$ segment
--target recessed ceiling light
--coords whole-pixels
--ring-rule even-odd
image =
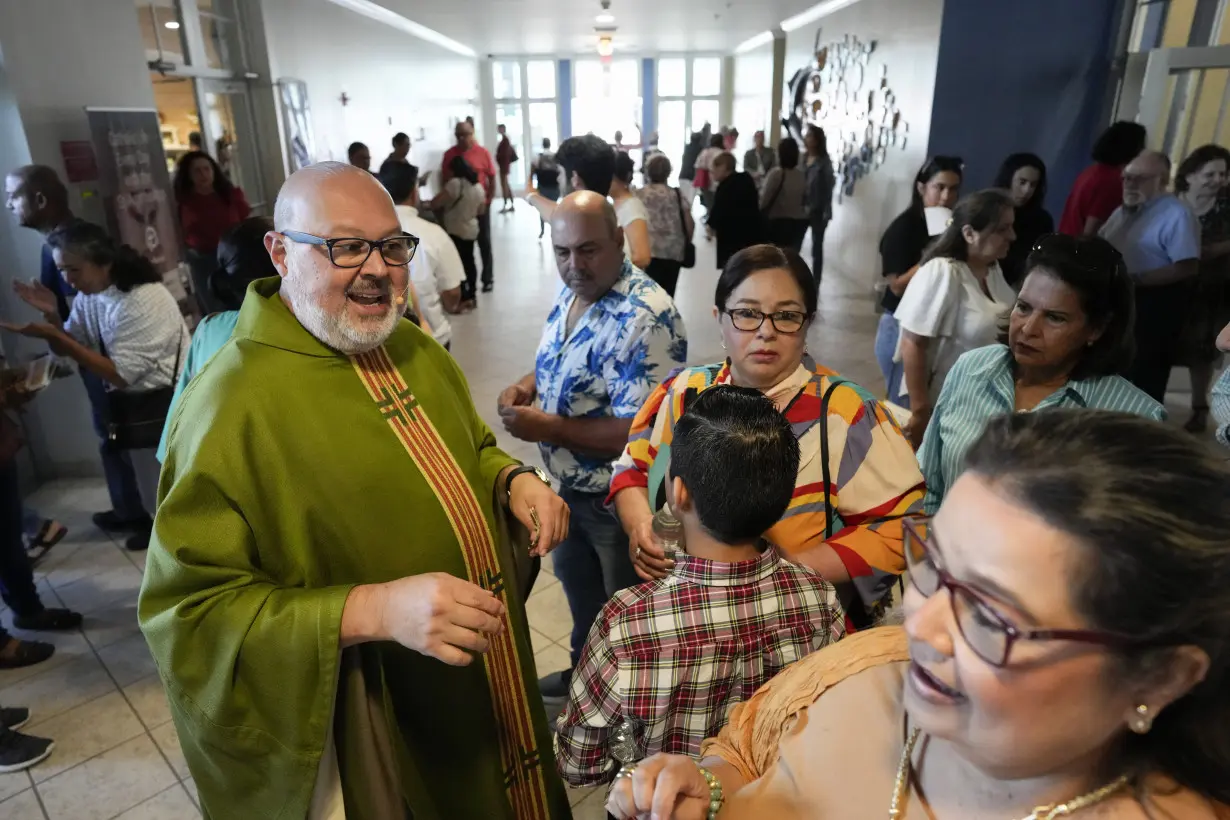
[[[178,30],[181,25],[178,21],[169,21],[164,23],[165,28],[172,30]]]
[[[595,17],[595,22],[602,24],[610,24],[615,22],[615,18],[614,15],[607,12],[603,12]]]

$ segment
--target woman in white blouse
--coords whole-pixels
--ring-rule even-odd
[[[45,322],[5,326],[24,335],[46,340],[56,354],[75,360],[78,365],[100,376],[112,391],[140,393],[173,386],[191,340],[178,305],[153,264],[128,245],[117,244],[101,226],[78,221],[52,233],[47,239],[56,264],[69,285],[78,292],[66,322],[61,326],[52,293],[40,285],[21,286],[18,291],[24,300],[43,313]],[[152,448],[126,450],[134,468],[141,499],[149,515],[154,516],[160,468]],[[127,543],[129,550],[148,547],[148,532],[132,536]]]
[[[999,327],[1015,301],[1015,292],[1006,282],[999,265],[1015,239],[1013,205],[1009,193],[994,189],[973,193],[957,204],[949,226],[924,256],[895,313],[902,330],[895,357],[904,367],[904,388],[908,393],[912,415],[904,430],[916,448],[920,446],[931,415],[933,404],[951,367],[964,352],[995,343]]]

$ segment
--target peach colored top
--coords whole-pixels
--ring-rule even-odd
[[[730,796],[719,820],[882,820],[887,817],[905,737],[902,695],[909,654],[903,628],[883,627],[854,634],[796,663],[735,709],[725,730],[702,746],[703,756],[717,756],[737,768],[749,784]],[[1152,815],[1147,815],[1136,801],[1116,801],[1089,818],[1215,820],[1230,818],[1230,808],[1217,808],[1189,792],[1160,788],[1149,792],[1164,795],[1151,800]],[[933,817],[912,791],[905,807],[904,820],[924,820]]]

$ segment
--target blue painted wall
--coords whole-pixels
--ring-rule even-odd
[[[930,154],[960,155],[966,162],[966,192],[990,186],[1003,158],[1013,152],[1030,151],[1041,156],[1048,166],[1049,187],[1048,206],[1057,221],[1074,178],[1089,162],[1090,148],[1104,124],[1102,117],[1114,43],[1124,0],[945,0],[934,101],[929,140]]]
[[[656,120],[656,60],[652,58],[643,58],[641,75],[643,108],[641,125],[642,147],[647,146],[653,132],[657,129]]]

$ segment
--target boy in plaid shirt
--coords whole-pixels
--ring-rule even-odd
[[[658,752],[698,755],[701,741],[718,733],[731,709],[792,662],[844,636],[844,618],[833,587],[811,569],[784,561],[761,537],[781,516],[791,500],[799,467],[799,446],[789,423],[759,391],[719,385],[696,396],[676,425],[671,451],[667,494],[674,515],[682,522],[686,554],[675,554],[675,567],[669,577],[620,591],[605,607],[592,629],[571,682],[570,700],[557,726],[556,761],[563,778],[575,787],[610,782],[620,767],[608,748],[614,730],[625,720],[635,726],[638,760]]]

